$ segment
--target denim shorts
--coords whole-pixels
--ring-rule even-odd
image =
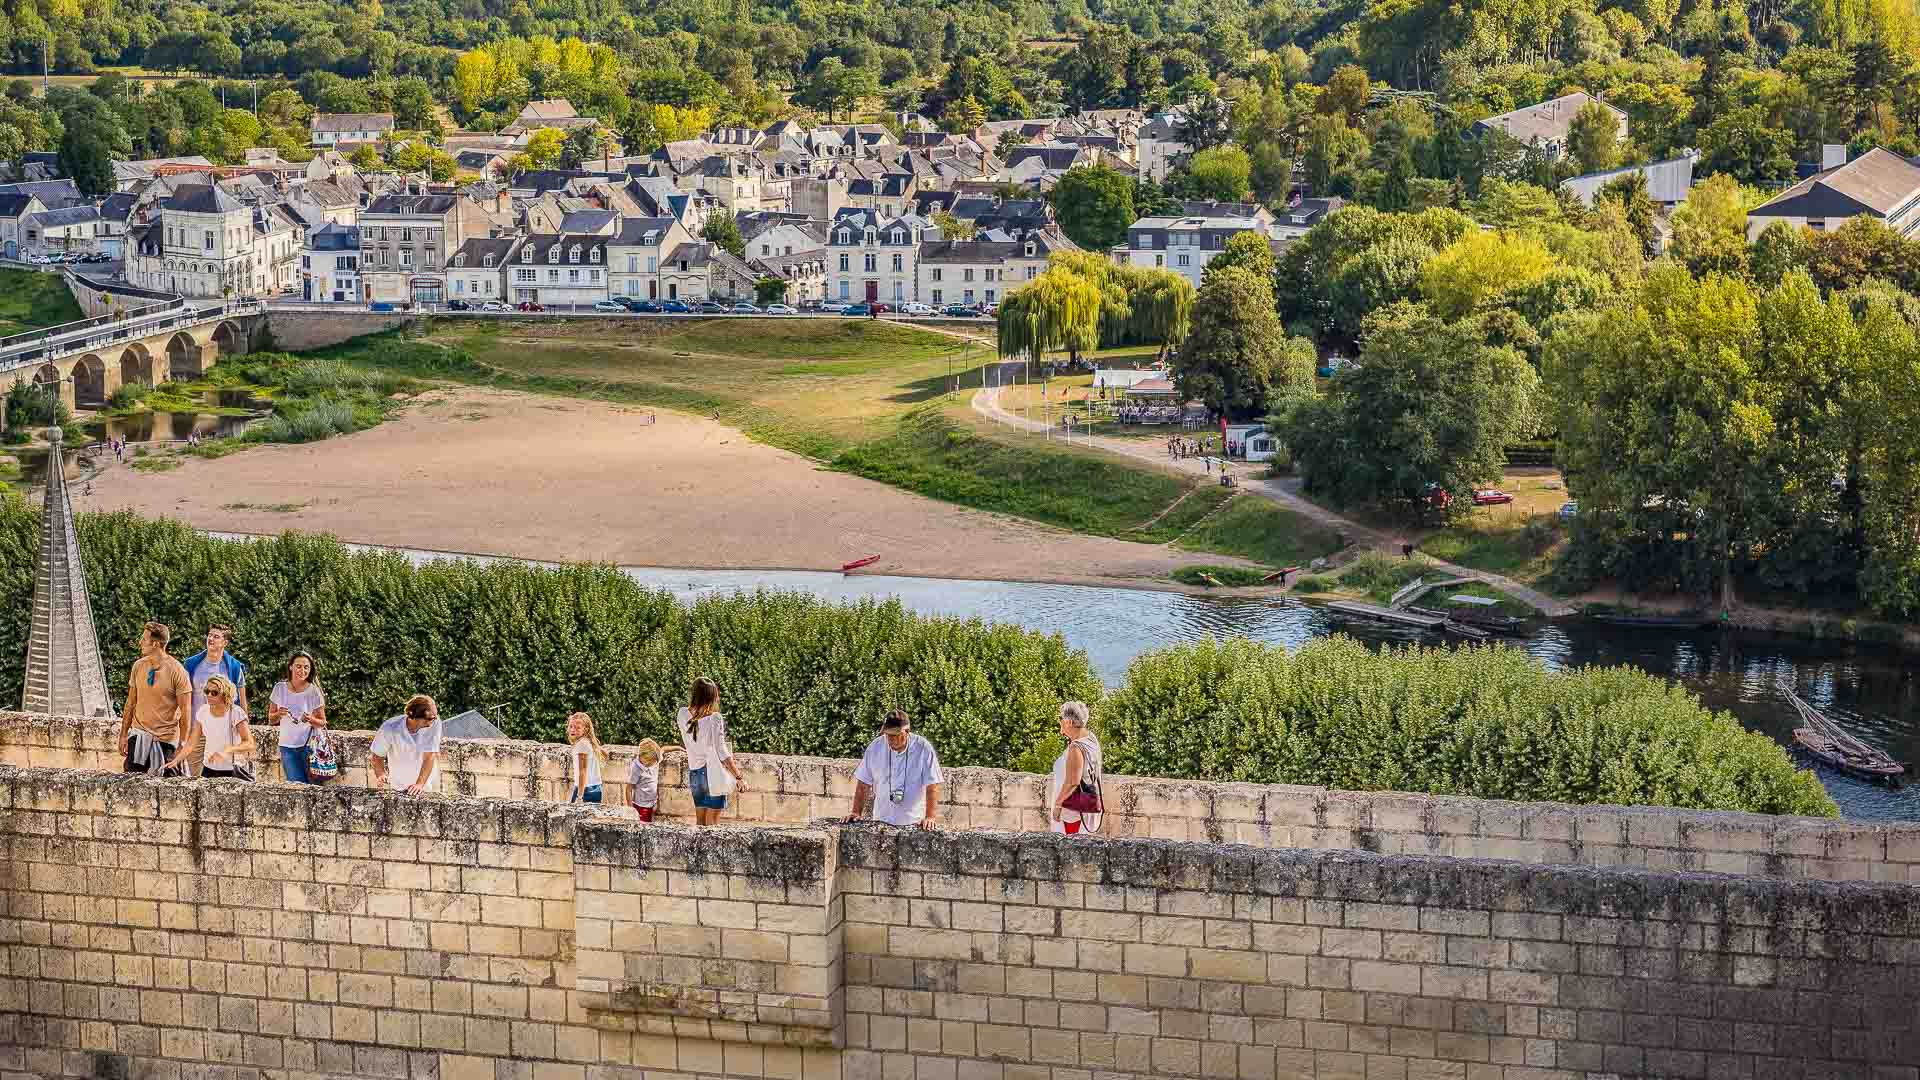
[[[601,803],[603,798],[603,789],[601,785],[592,785],[585,788],[584,794],[576,789],[572,794],[570,801],[597,804]]]
[[[700,809],[721,810],[726,809],[726,799],[724,795],[717,796],[710,794],[707,777],[707,769],[703,767],[689,771],[689,783],[695,807]]]

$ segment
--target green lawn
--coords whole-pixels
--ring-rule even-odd
[[[17,269],[0,269],[0,337],[38,328],[81,319],[83,315],[59,274]]]
[[[1180,547],[1196,551],[1240,555],[1270,566],[1298,566],[1341,549],[1340,538],[1331,530],[1318,525],[1299,514],[1258,496],[1246,496],[1236,499],[1231,506],[1203,522],[1177,542]],[[1225,491],[1215,485],[1212,490]]]

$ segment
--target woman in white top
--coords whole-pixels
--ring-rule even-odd
[[[716,825],[731,791],[747,792],[748,788],[740,774],[727,741],[724,717],[719,711],[719,689],[712,680],[702,677],[696,679],[691,689],[689,706],[679,710],[677,724],[687,756],[688,779],[696,811],[697,825]]]
[[[603,799],[603,765],[605,753],[600,743],[592,718],[586,712],[575,712],[567,718],[567,735],[571,748],[569,754],[570,776],[570,802],[600,804]]]
[[[223,675],[214,675],[208,679],[205,689],[206,701],[196,713],[192,731],[177,760],[186,757],[201,739],[206,740],[202,776],[253,779],[251,764],[256,747],[245,713],[235,705],[236,691],[232,682]]]
[[[308,746],[313,730],[327,728],[324,693],[315,679],[315,661],[306,651],[295,651],[285,666],[285,678],[276,684],[271,691],[267,713],[268,721],[279,725],[278,745],[284,778],[289,782],[307,784],[312,783],[308,770],[309,752]]]
[[[1068,834],[1097,831],[1100,814],[1084,814],[1064,806],[1085,779],[1104,800],[1101,784],[1101,745],[1091,731],[1088,708],[1083,702],[1071,701],[1060,706],[1059,731],[1068,741],[1067,747],[1054,762],[1049,783],[1050,831]]]

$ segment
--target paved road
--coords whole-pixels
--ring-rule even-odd
[[[1343,534],[1350,543],[1359,543],[1390,554],[1400,555],[1404,540],[1343,517],[1302,497],[1298,492],[1298,479],[1277,480],[1242,476],[1238,478],[1242,490],[1266,497],[1297,513]],[[1463,567],[1427,556],[1429,562],[1438,569],[1480,581],[1554,618],[1575,614],[1574,609],[1547,595],[1504,576]],[[1210,475],[1203,459],[1169,459],[1157,444],[1095,435],[1076,435],[1072,441],[1143,461],[1180,473]],[[975,393],[971,404],[975,412],[998,423],[1036,433],[1048,431],[1048,425],[1005,410],[998,403],[1000,387],[991,385]],[[1018,368],[1018,364],[1002,363],[1000,369]]]

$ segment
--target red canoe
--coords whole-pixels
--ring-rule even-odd
[[[875,554],[849,563],[843,564],[842,569],[843,573],[869,565],[878,561],[881,555]]]
[[[1297,566],[1286,567],[1268,574],[1263,577],[1263,581],[1268,582],[1275,581],[1277,578],[1283,582],[1287,576],[1298,571],[1301,567]]]

